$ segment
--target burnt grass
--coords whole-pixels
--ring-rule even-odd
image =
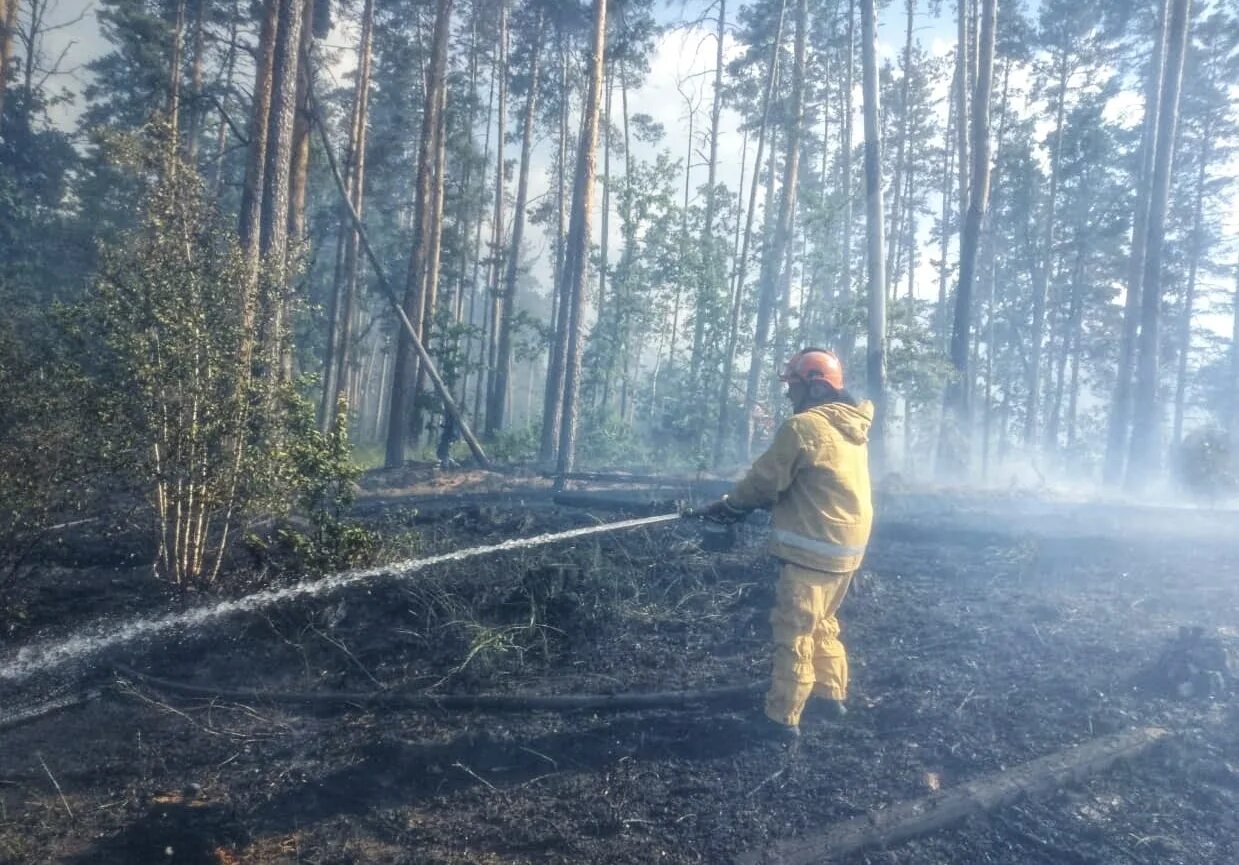
[[[892,502],[841,615],[854,674],[851,712],[843,724],[806,714],[803,744],[795,758],[750,733],[743,702],[672,711],[495,714],[387,709],[373,705],[300,706],[255,699],[182,697],[114,674],[113,663],[182,682],[270,691],[563,694],[708,688],[763,680],[776,565],[762,551],[764,527],[746,526],[735,551],[707,554],[696,526],[678,524],[497,555],[373,582],[109,653],[69,683],[30,682],[0,701],[50,696],[54,688],[99,688],[98,698],[0,733],[0,863],[720,863],[773,839],[822,831],[833,822],[995,772],[1111,732],[1154,723],[1176,731],[1171,740],[1096,777],[888,849],[857,854],[845,861],[907,863],[1229,863],[1239,861],[1239,713],[1233,669],[1217,656],[1235,652],[1239,605],[1239,532],[1180,511],[1131,518],[1112,510],[913,499]],[[167,608],[171,600],[129,559],[79,561],[61,556],[32,596],[23,638],[73,629],[75,621]],[[441,550],[584,525],[616,514],[586,514],[539,499],[418,510],[392,505],[374,513],[388,531],[415,529],[425,550]],[[1201,628],[1201,662],[1183,628]]]

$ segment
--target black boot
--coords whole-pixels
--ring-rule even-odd
[[[800,740],[800,730],[799,726],[785,724],[772,720],[762,712],[758,712],[749,722],[754,734],[759,740],[772,742],[789,747],[796,745]]]
[[[832,699],[825,698],[814,700],[811,705],[815,705],[814,714],[825,720],[837,722],[844,720],[847,714],[847,709],[843,701]]]

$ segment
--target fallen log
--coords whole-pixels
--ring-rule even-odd
[[[159,690],[184,696],[284,704],[374,706],[412,710],[476,711],[505,712],[541,711],[558,712],[587,711],[604,712],[656,708],[681,708],[705,702],[723,702],[753,695],[764,687],[758,683],[698,690],[604,694],[573,694],[551,695],[519,694],[460,694],[448,695],[412,694],[390,691],[356,692],[321,691],[299,692],[223,688],[211,685],[198,685],[152,676],[118,664],[114,670],[123,677]]]
[[[932,795],[898,804],[843,821],[825,832],[796,839],[778,840],[763,848],[745,852],[734,858],[737,865],[807,865],[838,860],[860,850],[889,846],[951,825],[969,816],[995,809],[1027,796],[1042,794],[1101,771],[1120,759],[1134,757],[1170,733],[1159,727],[1144,727],[1104,737]]]

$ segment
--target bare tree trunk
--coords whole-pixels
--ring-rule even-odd
[[[488,283],[489,297],[489,326],[487,347],[486,410],[485,433],[492,436],[498,428],[490,418],[491,409],[496,403],[505,401],[504,393],[496,391],[498,345],[502,302],[501,297],[504,269],[504,237],[506,109],[508,88],[508,21],[507,0],[499,0],[499,21],[497,37],[496,72],[498,76],[498,122],[496,140],[496,175]]]
[[[1235,287],[1232,298],[1232,330],[1230,352],[1230,398],[1228,408],[1228,421],[1226,425],[1233,453],[1239,446],[1239,264],[1235,266]]]
[[[801,126],[803,113],[807,31],[808,27],[807,0],[797,0],[796,12],[791,104],[786,124],[787,145],[780,203],[772,240],[764,256],[759,289],[760,294],[757,325],[746,386],[745,405],[744,455],[751,457],[756,418],[755,413],[769,336],[770,321],[778,293],[778,282],[791,243],[800,157]],[[767,208],[774,202],[768,198]],[[775,168],[772,160],[771,177]]]
[[[557,167],[558,195],[556,238],[556,263],[552,301],[554,336],[548,351],[548,365],[539,453],[540,461],[549,464],[556,455],[560,438],[567,349],[567,335],[569,320],[566,292],[562,276],[566,273],[567,237],[564,205],[567,200],[566,179],[569,87],[568,80],[568,60],[564,34],[561,30],[559,34],[561,51],[560,80],[561,105]]]
[[[186,136],[187,158],[191,165],[197,162],[202,123],[205,111],[203,96],[204,38],[204,21],[210,0],[197,0],[193,36],[193,53],[191,62],[190,103],[187,119]]]
[[[1043,226],[1042,261],[1034,274],[1033,299],[1033,318],[1028,367],[1028,404],[1024,427],[1024,445],[1030,449],[1036,442],[1039,421],[1042,359],[1048,282],[1054,267],[1054,252],[1057,196],[1062,150],[1065,113],[1065,96],[1070,70],[1065,48],[1055,60],[1059,75],[1056,99],[1054,143],[1051,155],[1049,187]]]
[[[181,103],[181,93],[184,35],[187,0],[177,0],[173,14],[173,24],[171,38],[169,68],[169,83],[166,108],[169,122],[175,136],[179,134],[179,118]]]
[[[1213,116],[1206,119],[1206,127],[1202,132],[1202,142],[1196,179],[1186,287],[1178,335],[1179,351],[1176,381],[1172,446],[1178,447],[1182,442],[1189,359],[1191,352],[1192,326],[1198,269],[1202,243],[1203,202],[1208,169],[1211,159],[1213,128]]]
[[[981,230],[988,208],[991,154],[990,127],[990,109],[997,9],[997,0],[984,0],[976,90],[972,98],[971,147],[973,161],[967,186],[970,196],[961,238],[959,283],[957,289],[950,353],[956,376],[947,387],[946,413],[939,441],[939,472],[956,475],[970,469],[971,403],[972,388],[970,379],[969,352],[971,341],[973,290]]]
[[[1140,170],[1137,179],[1136,198],[1121,338],[1115,386],[1108,423],[1107,444],[1103,473],[1105,484],[1117,486],[1122,480],[1129,448],[1133,390],[1133,378],[1147,240],[1150,193],[1159,124],[1160,99],[1166,52],[1169,0],[1158,0],[1157,34],[1150,62],[1150,71],[1145,90],[1145,111],[1142,125]]]
[[[838,295],[840,307],[845,310],[853,301],[852,255],[853,237],[853,171],[852,164],[854,107],[853,102],[855,55],[855,20],[856,0],[848,0],[848,13],[846,31],[846,66],[843,93],[844,112],[841,145],[841,174],[840,185],[843,196],[842,219],[841,279]],[[841,326],[835,330],[840,334],[840,348],[844,364],[850,362],[855,346],[854,329],[850,326]]]
[[[606,0],[594,0],[591,74],[583,110],[583,121],[574,187],[572,216],[567,244],[563,283],[565,290],[564,303],[569,306],[568,338],[562,415],[557,469],[561,484],[564,475],[573,469],[575,457],[580,369],[583,334],[584,299],[593,205],[593,193],[603,73],[605,66]]]
[[[307,77],[309,68],[308,62],[299,62],[296,89],[296,112],[294,126],[290,175],[289,235],[292,242],[298,243],[305,239],[305,211],[310,150],[309,123],[307,104]],[[298,58],[308,58],[313,42],[313,17],[315,0],[304,0],[302,28]]]
[[[467,321],[472,331],[466,338],[463,363],[464,369],[460,390],[462,405],[468,400],[470,369],[473,363],[474,330],[477,326],[477,309],[481,275],[483,219],[480,206],[474,229],[471,257],[471,272]],[[490,77],[483,150],[481,164],[484,173],[489,162],[491,121],[493,114],[497,75],[492,65],[492,72]],[[484,371],[485,355],[484,330],[480,330],[481,335],[475,340],[478,344],[478,366],[477,381],[474,390],[475,398],[473,415],[475,420],[480,413],[480,399],[485,379]],[[475,38],[472,48],[471,65],[471,81],[475,81],[477,62],[476,27],[473,23]],[[479,7],[475,5],[473,13],[475,17],[480,14]],[[476,118],[471,117],[470,128],[476,127]]]
[[[513,225],[500,308],[498,350],[495,372],[495,385],[492,391],[492,403],[487,412],[487,427],[492,434],[503,427],[507,406],[507,394],[511,372],[512,356],[512,324],[526,216],[530,168],[540,73],[540,60],[544,26],[541,13],[536,26],[537,32],[531,54],[528,90],[522,126],[522,142],[517,190],[513,216]]]
[[[969,92],[971,65],[971,42],[968,21],[968,0],[957,0],[957,54],[956,59],[958,72],[955,95],[957,115],[956,134],[956,155],[958,178],[958,202],[961,242],[966,213],[970,203],[969,188],[968,134],[969,126]]]
[[[435,188],[429,233],[429,246],[422,293],[423,302],[421,328],[421,339],[424,345],[430,345],[438,323],[440,273],[441,269],[444,205],[446,190],[446,109],[448,94],[445,80],[440,93],[439,124],[436,135],[435,166]],[[412,410],[411,437],[414,447],[419,446],[424,429],[423,418],[423,404],[418,397],[425,392],[429,371],[426,364],[418,363]],[[449,456],[445,451],[441,458]]]
[[[253,278],[256,279],[260,246],[260,225],[262,220],[263,194],[267,164],[267,144],[272,96],[273,70],[276,34],[279,26],[279,14],[282,0],[265,0],[264,13],[258,44],[246,170],[241,199],[239,230],[240,241],[250,261]],[[252,302],[246,304],[245,330],[249,332],[253,314]]]
[[[1141,309],[1141,324],[1130,457],[1128,462],[1127,487],[1133,491],[1141,491],[1156,474],[1160,466],[1161,419],[1157,397],[1159,372],[1160,328],[1160,309],[1163,291],[1161,274],[1166,213],[1169,195],[1184,62],[1189,32],[1190,0],[1173,0],[1169,20],[1165,72],[1159,104],[1159,125],[1149,208],[1148,229]]]
[[[8,72],[12,58],[14,39],[17,27],[17,16],[20,0],[0,0],[0,125],[3,120],[5,98],[8,81]]]
[[[431,212],[437,193],[435,183],[443,180],[434,176],[442,92],[446,84],[447,56],[453,0],[437,0],[431,63],[429,67],[422,122],[414,216],[413,247],[411,253],[402,310],[420,336],[427,259],[430,251]],[[401,332],[398,340],[391,395],[385,457],[387,467],[398,467],[403,463],[410,411],[410,392],[415,380],[411,336]]]
[[[891,285],[892,297],[897,283],[898,253],[901,247],[903,235],[901,228],[903,217],[903,187],[904,175],[911,170],[904,160],[910,155],[907,139],[910,108],[910,78],[912,58],[915,0],[906,0],[905,5],[906,16],[905,41],[903,56],[903,74],[900,86],[900,115],[894,178],[892,183],[893,195],[890,218],[890,241],[886,263],[886,280]]]
[[[691,360],[692,381],[696,382],[700,380],[702,362],[704,358],[706,333],[705,324],[707,309],[712,313],[718,301],[719,281],[722,275],[715,270],[717,259],[714,225],[717,209],[717,174],[719,131],[723,99],[724,45],[726,30],[726,0],[719,0],[717,18],[715,67],[712,96],[707,188],[702,235],[700,241],[705,264],[701,274],[701,282],[696,302],[693,349]]]
[[[735,356],[738,339],[740,312],[743,295],[745,275],[751,240],[757,193],[760,183],[762,161],[774,88],[778,77],[778,57],[782,36],[787,0],[781,0],[767,76],[754,170],[745,217],[745,226],[739,255],[735,258],[731,292],[731,305],[727,343],[724,359],[724,370],[719,384],[718,413],[714,443],[713,463],[717,467],[722,461],[727,433],[731,383],[734,372]]]
[[[884,259],[884,222],[881,165],[880,112],[876,38],[876,0],[862,0],[862,54],[864,105],[867,243],[868,309],[866,363],[868,393],[875,405],[875,419],[869,434],[871,461],[879,471],[885,465],[886,383],[886,297]]]
[[[354,303],[359,279],[359,234],[346,213],[341,228],[343,244],[343,270],[332,294],[328,315],[329,329],[324,366],[323,400],[319,410],[324,429],[332,428],[335,420],[335,410],[349,364]],[[349,152],[346,158],[347,170],[347,190],[354,209],[361,217],[364,213],[364,192],[367,127],[373,36],[374,0],[365,0],[350,126]]]
[[[216,139],[214,175],[212,181],[213,197],[217,202],[222,194],[230,125],[227,110],[229,96],[233,91],[236,63],[240,13],[237,7],[239,0],[235,0],[229,23],[229,42],[224,62],[224,83],[219,100],[219,118]]]

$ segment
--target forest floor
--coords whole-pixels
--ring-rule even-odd
[[[98,686],[99,698],[0,732],[0,863],[720,863],[773,840],[820,831],[837,821],[1002,770],[1109,733],[1155,723],[1175,732],[1150,752],[1080,783],[897,846],[850,857],[856,863],[1231,863],[1239,861],[1239,701],[1232,663],[1239,646],[1239,540],[1234,513],[1144,509],[990,496],[904,494],[882,500],[880,529],[841,615],[854,673],[851,712],[841,724],[806,715],[804,740],[794,756],[748,732],[745,704],[619,713],[507,714],[396,710],[364,705],[310,708],[253,699],[183,697],[112,672],[115,663],[181,682],[268,691],[558,694],[690,689],[763,681],[776,565],[763,553],[764,528],[748,525],[731,553],[704,552],[699,528],[685,522],[442,565],[402,579],[384,577],[95,657],[70,687]],[[506,487],[455,506],[386,489],[359,512],[418,531],[427,552],[462,547],[618,518],[554,505],[545,490]],[[31,600],[27,622],[0,655],[103,615],[122,618],[183,604],[152,590],[148,572],[119,557],[52,561]],[[55,695],[58,685],[36,678],[0,686],[0,708]],[[1184,627],[1203,629],[1200,639],[1180,639]]]

